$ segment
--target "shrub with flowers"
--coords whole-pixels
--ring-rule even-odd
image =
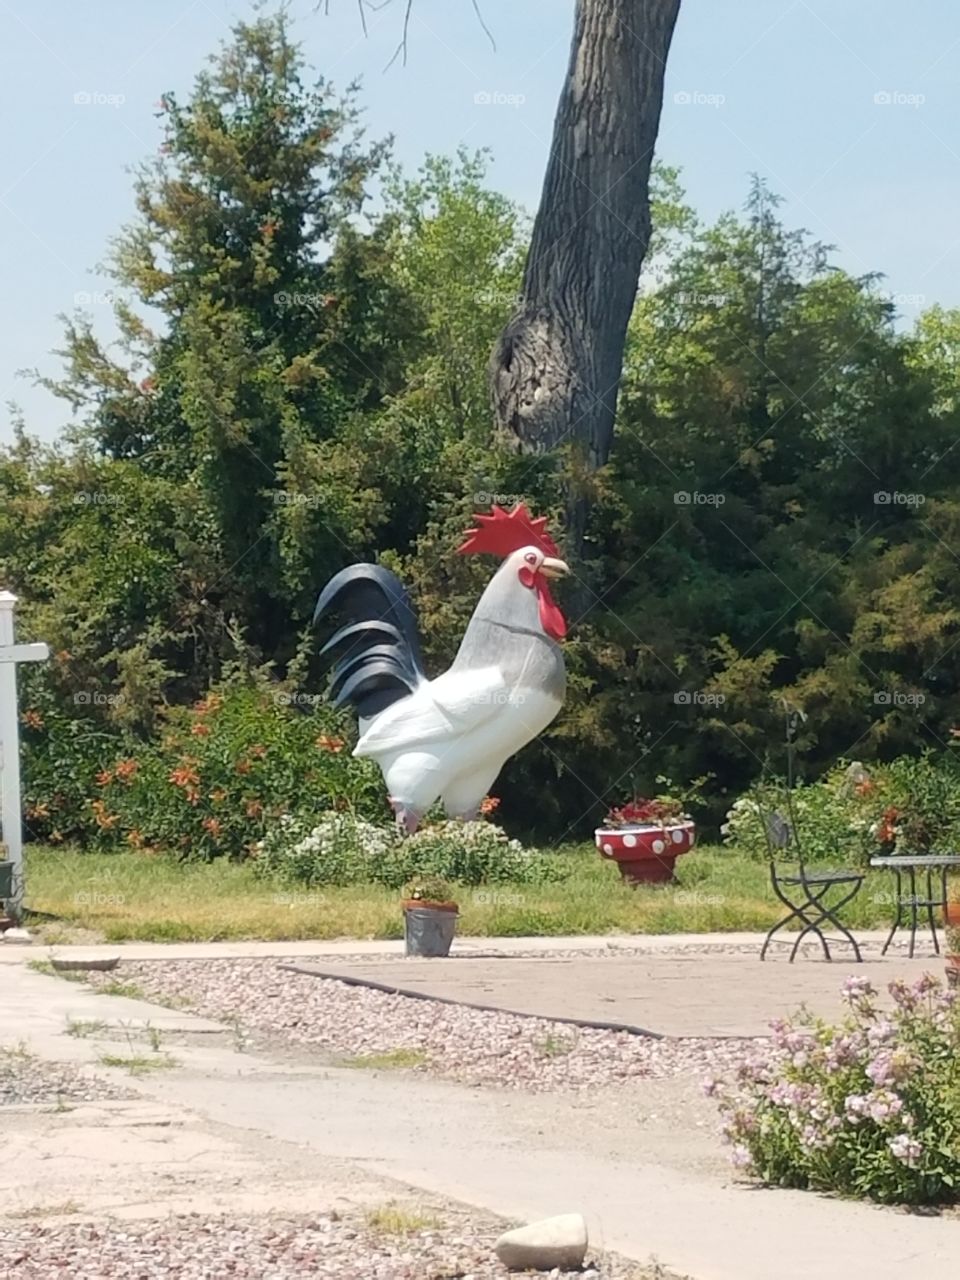
[[[92,848],[170,851],[186,858],[241,857],[249,855],[267,831],[287,815],[316,814],[337,806],[368,817],[388,816],[378,772],[372,762],[353,759],[344,736],[345,722],[325,705],[306,715],[290,708],[289,699],[261,687],[246,684],[224,686],[190,708],[168,708],[157,736],[147,741],[107,734],[92,736],[82,755],[72,748],[81,733],[71,725],[58,725],[56,740],[29,757],[27,822],[36,838],[73,838]],[[70,771],[59,775],[52,761],[69,760]]]
[[[768,853],[763,824],[773,812],[795,821],[805,857],[812,861],[864,861],[875,854],[950,852],[960,846],[960,769],[952,756],[927,753],[917,757],[902,757],[889,763],[868,766],[841,763],[818,781],[795,784],[788,801],[785,786],[769,781],[758,782],[732,806],[721,829],[724,842],[758,857]],[[785,856],[796,857],[796,848],[791,843]]]
[[[836,1192],[882,1202],[920,1205],[955,1201],[960,1193],[960,1009],[955,991],[944,990],[936,979],[927,974],[912,986],[898,980],[889,984],[892,1012],[880,1011],[873,986],[865,977],[849,977],[843,989],[849,1012],[840,1025],[830,1025],[804,1012],[773,1026],[773,1039],[745,1055],[733,1079],[709,1082],[707,1092],[718,1099],[734,1164],[768,1184]]]
[[[350,812],[329,811],[320,817],[285,817],[269,829],[256,851],[256,870],[266,878],[309,886],[375,883],[396,842],[396,837],[392,828],[371,823]]]
[[[444,820],[426,824],[412,837],[400,838],[393,826],[376,826],[349,813],[326,813],[319,821],[302,817],[277,823],[266,835],[257,852],[257,870],[266,877],[312,885],[344,885],[375,882],[395,889],[417,876],[437,876],[466,885],[497,883],[540,883],[560,877],[558,867],[547,854],[524,848],[517,840],[509,838],[500,827],[485,821],[464,822]]]

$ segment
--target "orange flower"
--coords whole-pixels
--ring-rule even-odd
[[[195,806],[198,804],[200,797],[200,791],[195,787],[191,786],[187,786],[185,790],[185,796],[187,800],[191,805]]]
[[[98,786],[106,786],[112,783],[114,779],[114,776],[112,772],[108,770],[104,770],[96,775],[95,780]]]
[[[57,828],[50,833],[49,840],[53,843],[59,843],[63,841],[64,837],[62,833]]]
[[[28,710],[21,715],[22,723],[26,726],[33,729],[42,729],[44,726],[44,721],[40,713],[34,710]]]
[[[500,799],[490,796],[486,796],[480,804],[480,813],[485,816],[493,813],[500,806]]]
[[[34,806],[27,806],[25,812],[27,818],[33,820],[45,818],[49,816],[49,807],[42,803]]]
[[[267,747],[261,744],[255,744],[250,747],[250,754],[256,758],[263,758],[267,752]]]
[[[122,760],[115,765],[116,778],[126,782],[132,780],[136,774],[138,769],[138,762],[134,759]]]
[[[222,803],[226,796],[226,790],[219,788],[210,793],[210,798],[213,803]]]
[[[185,764],[171,771],[168,778],[170,782],[179,787],[187,787],[196,786],[199,782],[199,776],[193,768]]]
[[[223,702],[222,696],[211,692],[206,695],[207,696],[194,704],[194,711],[197,715],[202,716],[219,709]]]
[[[141,833],[137,829],[133,829],[128,834],[126,838],[128,843],[134,848],[139,849],[143,847],[144,839]]]
[[[66,649],[58,651],[55,655],[55,661],[61,664],[66,664],[71,660],[72,656],[70,652]]]
[[[204,737],[209,735],[211,731],[210,726],[202,722],[198,722],[193,725],[191,729],[192,736]]]
[[[263,804],[258,800],[252,800],[247,802],[246,807],[246,816],[250,818],[259,818],[263,812]]]
[[[336,754],[341,752],[345,745],[344,740],[340,738],[327,735],[320,735],[316,740],[315,745],[320,749]]]
[[[246,760],[239,760],[235,767],[237,773],[245,775],[250,773],[252,766],[250,761]]]
[[[221,824],[218,819],[210,817],[203,820],[202,826],[216,839],[221,833]]]

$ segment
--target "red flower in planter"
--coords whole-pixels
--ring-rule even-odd
[[[652,799],[636,798],[620,808],[613,808],[609,811],[604,824],[609,827],[620,827],[633,825],[654,824],[664,825],[669,822],[682,820],[684,816],[681,802],[670,799]]]

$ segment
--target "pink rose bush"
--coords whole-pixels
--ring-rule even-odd
[[[895,1006],[889,1015],[878,1010],[875,991],[867,978],[849,977],[842,992],[849,1011],[840,1025],[829,1025],[803,1010],[791,1019],[773,1023],[771,1040],[750,1047],[731,1078],[707,1082],[706,1093],[718,1099],[734,1166],[771,1185],[829,1191],[885,1203],[934,1204],[960,1199],[960,1007],[955,993],[927,974],[912,986],[898,980],[888,985]]]

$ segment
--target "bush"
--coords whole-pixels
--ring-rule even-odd
[[[369,883],[381,880],[381,871],[396,842],[396,836],[390,828],[374,825],[349,812],[327,812],[319,818],[285,818],[267,833],[257,851],[256,871],[266,878],[309,886]]]
[[[560,877],[559,867],[544,854],[527,849],[492,823],[444,821],[426,826],[409,838],[400,838],[394,829],[370,824],[349,813],[326,813],[319,822],[305,818],[279,823],[266,835],[258,851],[257,869],[263,876],[310,885],[345,885],[375,882],[396,890],[415,877],[433,876],[472,886],[493,883],[537,884]]]
[[[794,786],[788,809],[786,787],[768,782],[757,783],[732,806],[721,829],[723,842],[754,857],[767,857],[769,850],[764,832],[764,818],[775,812],[790,822],[792,809],[804,857],[812,861],[861,859],[868,845],[867,822],[856,801],[855,786],[850,773],[851,766],[839,765],[822,779],[807,784],[799,783]],[[796,845],[792,844],[783,851],[786,858],[796,859]]]
[[[890,1017],[877,1010],[874,990],[866,978],[849,977],[843,989],[850,1012],[839,1026],[828,1025],[805,1012],[776,1025],[771,1043],[744,1058],[733,1081],[711,1082],[706,1090],[719,1099],[734,1163],[771,1185],[836,1192],[886,1203],[930,1204],[956,1200],[960,1183],[960,1013],[956,996],[927,974],[912,987],[896,980],[888,986],[895,1003]]]
[[[839,765],[820,780],[795,786],[789,798],[784,784],[758,782],[732,806],[722,830],[724,842],[754,856],[766,856],[768,849],[763,827],[764,816],[774,812],[796,824],[803,855],[812,861],[865,861],[874,854],[952,852],[960,843],[960,774],[953,756],[938,756],[928,752],[918,757],[904,757],[866,769],[858,763]],[[796,858],[797,846],[792,843],[783,851],[786,858]]]
[[[291,710],[282,696],[250,684],[215,690],[192,708],[167,709],[159,735],[146,743],[128,735],[85,732],[80,721],[53,719],[35,724],[27,774],[28,820],[34,833],[56,841],[71,835],[98,849],[132,848],[172,851],[188,858],[245,857],[283,817],[305,813],[315,823],[316,814],[337,806],[371,817],[386,811],[379,772],[371,762],[353,759],[343,735],[344,721],[324,706],[307,716]]]

